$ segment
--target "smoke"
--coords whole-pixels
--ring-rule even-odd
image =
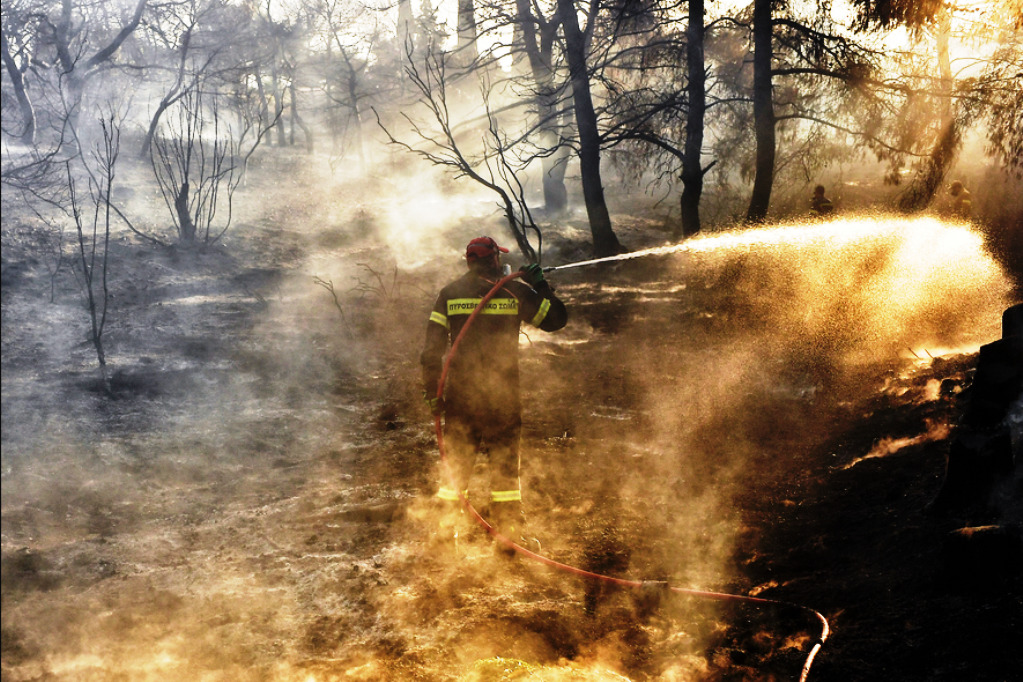
[[[259,678],[287,680],[401,678],[396,659],[433,671],[474,671],[484,677],[503,664],[555,679],[620,679],[622,670],[643,669],[635,657],[652,640],[670,654],[657,660],[660,679],[686,679],[705,666],[701,653],[722,619],[718,603],[665,603],[661,620],[644,621],[628,593],[602,594],[594,620],[574,614],[584,587],[524,560],[511,570],[464,517],[458,540],[437,551],[429,544],[442,516],[423,495],[434,480],[436,455],[429,427],[404,429],[402,420],[427,419],[418,401],[418,354],[427,310],[439,282],[461,272],[461,251],[468,238],[500,229],[478,218],[492,198],[456,190],[441,176],[411,173],[390,188],[391,200],[333,185],[310,169],[311,181],[275,210],[302,211],[288,226],[240,223],[237,229],[263,230],[265,248],[283,252],[296,273],[280,279],[258,269],[231,270],[231,232],[222,255],[159,263],[162,280],[137,291],[147,311],[131,322],[115,319],[113,359],[139,379],[134,399],[111,401],[93,396],[47,408],[79,375],[46,376],[49,392],[30,405],[8,399],[20,380],[4,376],[5,665],[67,679]],[[819,401],[842,400],[862,368],[874,363],[975,347],[995,337],[1008,286],[969,227],[928,220],[865,218],[710,235],[635,261],[636,271],[568,271],[551,277],[571,308],[570,328],[551,336],[531,330],[523,345],[524,396],[551,400],[550,406],[526,406],[524,487],[542,553],[564,558],[609,527],[628,556],[628,577],[666,579],[682,587],[725,588],[736,581],[736,550],[747,531],[734,508],[735,495],[750,494],[749,471],[788,445],[821,434]],[[59,309],[53,335],[5,324],[5,354],[18,333],[39,338],[40,363],[57,364],[72,345],[77,373],[90,349],[68,340],[70,311]],[[350,523],[351,513],[384,514],[407,505],[407,519],[388,528]],[[7,570],[12,542],[32,547],[19,572]],[[312,279],[317,276],[335,285],[341,308]],[[597,298],[610,315],[591,317],[586,302]],[[239,329],[232,316],[248,311],[256,322]],[[494,661],[508,641],[517,658]],[[246,206],[243,221],[267,206]]]
[[[587,459],[579,465],[606,458],[616,463],[606,470],[589,469],[590,476],[608,478],[597,498],[605,509],[600,522],[628,528],[633,570],[647,577],[665,575],[676,585],[719,587],[735,579],[746,527],[736,510],[735,497],[755,498],[761,488],[786,490],[775,474],[832,433],[831,417],[882,389],[884,369],[931,356],[973,351],[998,336],[1001,312],[1010,300],[1011,286],[971,226],[928,218],[851,217],[822,223],[797,223],[707,236],[616,258],[625,268],[592,272],[604,284],[594,292],[576,269],[551,274],[572,281],[560,288],[571,301],[597,297],[620,312],[614,321],[587,319],[585,309],[573,319],[578,335],[612,346],[585,370],[601,374],[601,385],[583,399],[597,404],[586,427],[597,432],[585,441]],[[897,452],[901,447],[945,437],[937,427],[909,440],[880,442],[865,458]],[[564,356],[571,356],[576,336],[565,339]]]

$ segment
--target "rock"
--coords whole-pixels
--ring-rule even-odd
[[[1023,462],[1023,458],[1013,450],[1019,438],[1013,438],[1013,409],[1018,410],[1023,392],[1023,303],[1005,310],[1002,317],[1003,339],[981,346],[974,381],[961,395],[964,404],[963,413],[948,452],[945,480],[941,489],[929,508],[932,513],[968,512],[981,511],[990,504],[993,491],[1011,478]]]

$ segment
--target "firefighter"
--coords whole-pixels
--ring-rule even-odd
[[[966,220],[969,220],[972,216],[972,194],[966,189],[961,181],[956,180],[951,183],[949,187],[949,193],[951,197],[950,210],[953,216]]]
[[[441,289],[429,318],[424,349],[421,355],[425,399],[434,415],[444,414],[444,439],[447,462],[437,495],[453,511],[459,510],[459,493],[466,495],[478,452],[485,447],[489,455],[489,523],[508,538],[518,541],[521,536],[523,521],[519,475],[519,442],[521,426],[518,355],[519,329],[522,322],[549,332],[564,328],[568,313],[536,263],[522,267],[523,277],[506,283],[483,308],[460,343],[449,368],[443,398],[436,396],[445,355],[479,302],[502,276],[501,254],[509,252],[490,237],[471,239],[466,248],[467,273]]]
[[[814,189],[813,195],[810,200],[811,212],[814,216],[821,216],[831,214],[835,208],[832,203],[825,195],[825,187],[822,185],[817,185]]]

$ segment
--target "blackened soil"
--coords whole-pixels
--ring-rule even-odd
[[[811,680],[1007,680],[1019,677],[1018,633],[1023,630],[1019,576],[949,551],[949,532],[989,518],[927,513],[942,481],[947,450],[976,355],[967,354],[928,363],[892,354],[850,366],[836,356],[854,338],[782,339],[767,302],[748,295],[757,260],[647,259],[551,276],[571,309],[572,323],[559,335],[530,334],[523,344],[523,476],[529,549],[565,565],[644,584],[638,589],[589,580],[523,556],[504,558],[468,516],[442,517],[431,497],[440,478],[431,419],[420,402],[417,361],[426,312],[450,268],[401,269],[387,246],[371,238],[372,203],[323,207],[338,223],[306,214],[324,198],[287,181],[262,188],[279,192],[280,213],[239,226],[228,243],[197,253],[158,249],[125,236],[113,242],[107,373],[98,373],[76,277],[69,261],[51,278],[52,234],[5,211],[3,254],[3,413],[2,680],[226,679],[314,680],[751,680],[796,679],[821,629],[812,611],[825,615],[832,629],[810,672]],[[620,237],[636,248],[652,242],[649,224],[619,217]],[[765,604],[673,591],[671,587],[772,600]],[[281,224],[289,203],[306,210],[302,226]],[[570,257],[581,246],[552,244]],[[863,458],[887,441],[883,456]],[[465,235],[451,236],[453,253]]]

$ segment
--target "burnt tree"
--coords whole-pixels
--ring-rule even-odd
[[[558,81],[553,60],[553,51],[560,24],[556,13],[550,21],[534,10],[529,0],[516,0],[516,10],[515,27],[520,45],[527,58],[529,66],[537,115],[537,127],[540,139],[542,174],[542,183],[546,212],[553,217],[563,214],[568,209],[568,197],[564,180],[567,167],[568,148],[561,143],[560,109],[563,87]]]
[[[753,11],[753,110],[756,151],[754,184],[745,220],[750,223],[759,223],[765,221],[769,205],[774,179],[776,148],[776,137],[772,74],[773,52],[773,17],[771,0],[755,0]]]
[[[587,58],[587,40],[579,24],[574,2],[570,0],[558,0],[557,5],[565,42],[565,53],[568,64],[578,136],[580,171],[584,198],[592,236],[594,252],[597,257],[617,255],[623,250],[614,231],[605,199],[600,167],[601,147],[602,142],[591,91]],[[592,27],[600,2],[596,1],[591,4],[588,27]]]
[[[699,206],[703,190],[703,182],[706,171],[701,162],[705,123],[706,106],[706,76],[704,56],[705,28],[704,20],[705,9],[703,0],[690,0],[688,4],[688,17],[686,55],[688,113],[686,120],[684,149],[681,178],[684,187],[680,198],[681,236],[692,236],[701,230]]]

